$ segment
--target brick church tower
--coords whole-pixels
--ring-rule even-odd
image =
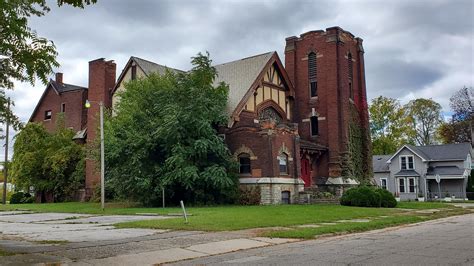
[[[306,186],[336,184],[347,179],[341,177],[357,178],[357,180],[368,179],[371,175],[371,160],[370,141],[368,123],[368,110],[366,93],[364,63],[364,52],[361,39],[338,27],[332,27],[325,30],[312,31],[299,35],[286,38],[285,57],[285,68],[292,83],[295,88],[295,120],[299,125],[299,133],[301,140],[301,173]],[[315,144],[326,147],[326,151],[317,153],[304,150],[304,143]]]

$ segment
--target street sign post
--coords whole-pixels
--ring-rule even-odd
[[[435,177],[435,179],[438,185],[439,198],[441,201],[441,197],[440,184],[441,179],[439,174],[438,173]]]

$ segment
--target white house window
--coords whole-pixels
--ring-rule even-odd
[[[406,156],[400,156],[400,169],[403,170],[413,170],[414,168],[414,157],[410,155]]]
[[[63,114],[66,110],[66,105],[67,104],[63,103],[61,105],[61,111]]]
[[[381,188],[386,189],[387,189],[387,178],[381,178],[380,180],[380,184]]]
[[[408,178],[408,188],[410,193],[415,193],[416,186],[415,185],[415,178]]]
[[[280,174],[288,174],[288,156],[285,154],[281,154],[279,157],[279,166]]]
[[[406,189],[405,191],[405,180],[404,178],[400,178],[399,181],[399,192],[401,193],[405,193]]]

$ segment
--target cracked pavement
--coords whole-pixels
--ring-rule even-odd
[[[179,265],[218,265],[227,264],[264,265],[406,265],[446,265],[450,264],[463,265],[474,265],[474,214],[456,216],[395,228],[391,228],[343,236],[325,238],[241,251],[215,256],[175,263]]]

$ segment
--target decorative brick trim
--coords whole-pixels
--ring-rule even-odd
[[[250,155],[250,160],[257,160],[257,156],[255,155],[251,149],[243,144],[234,152],[233,157],[237,160],[239,155],[243,153],[246,153]]]

